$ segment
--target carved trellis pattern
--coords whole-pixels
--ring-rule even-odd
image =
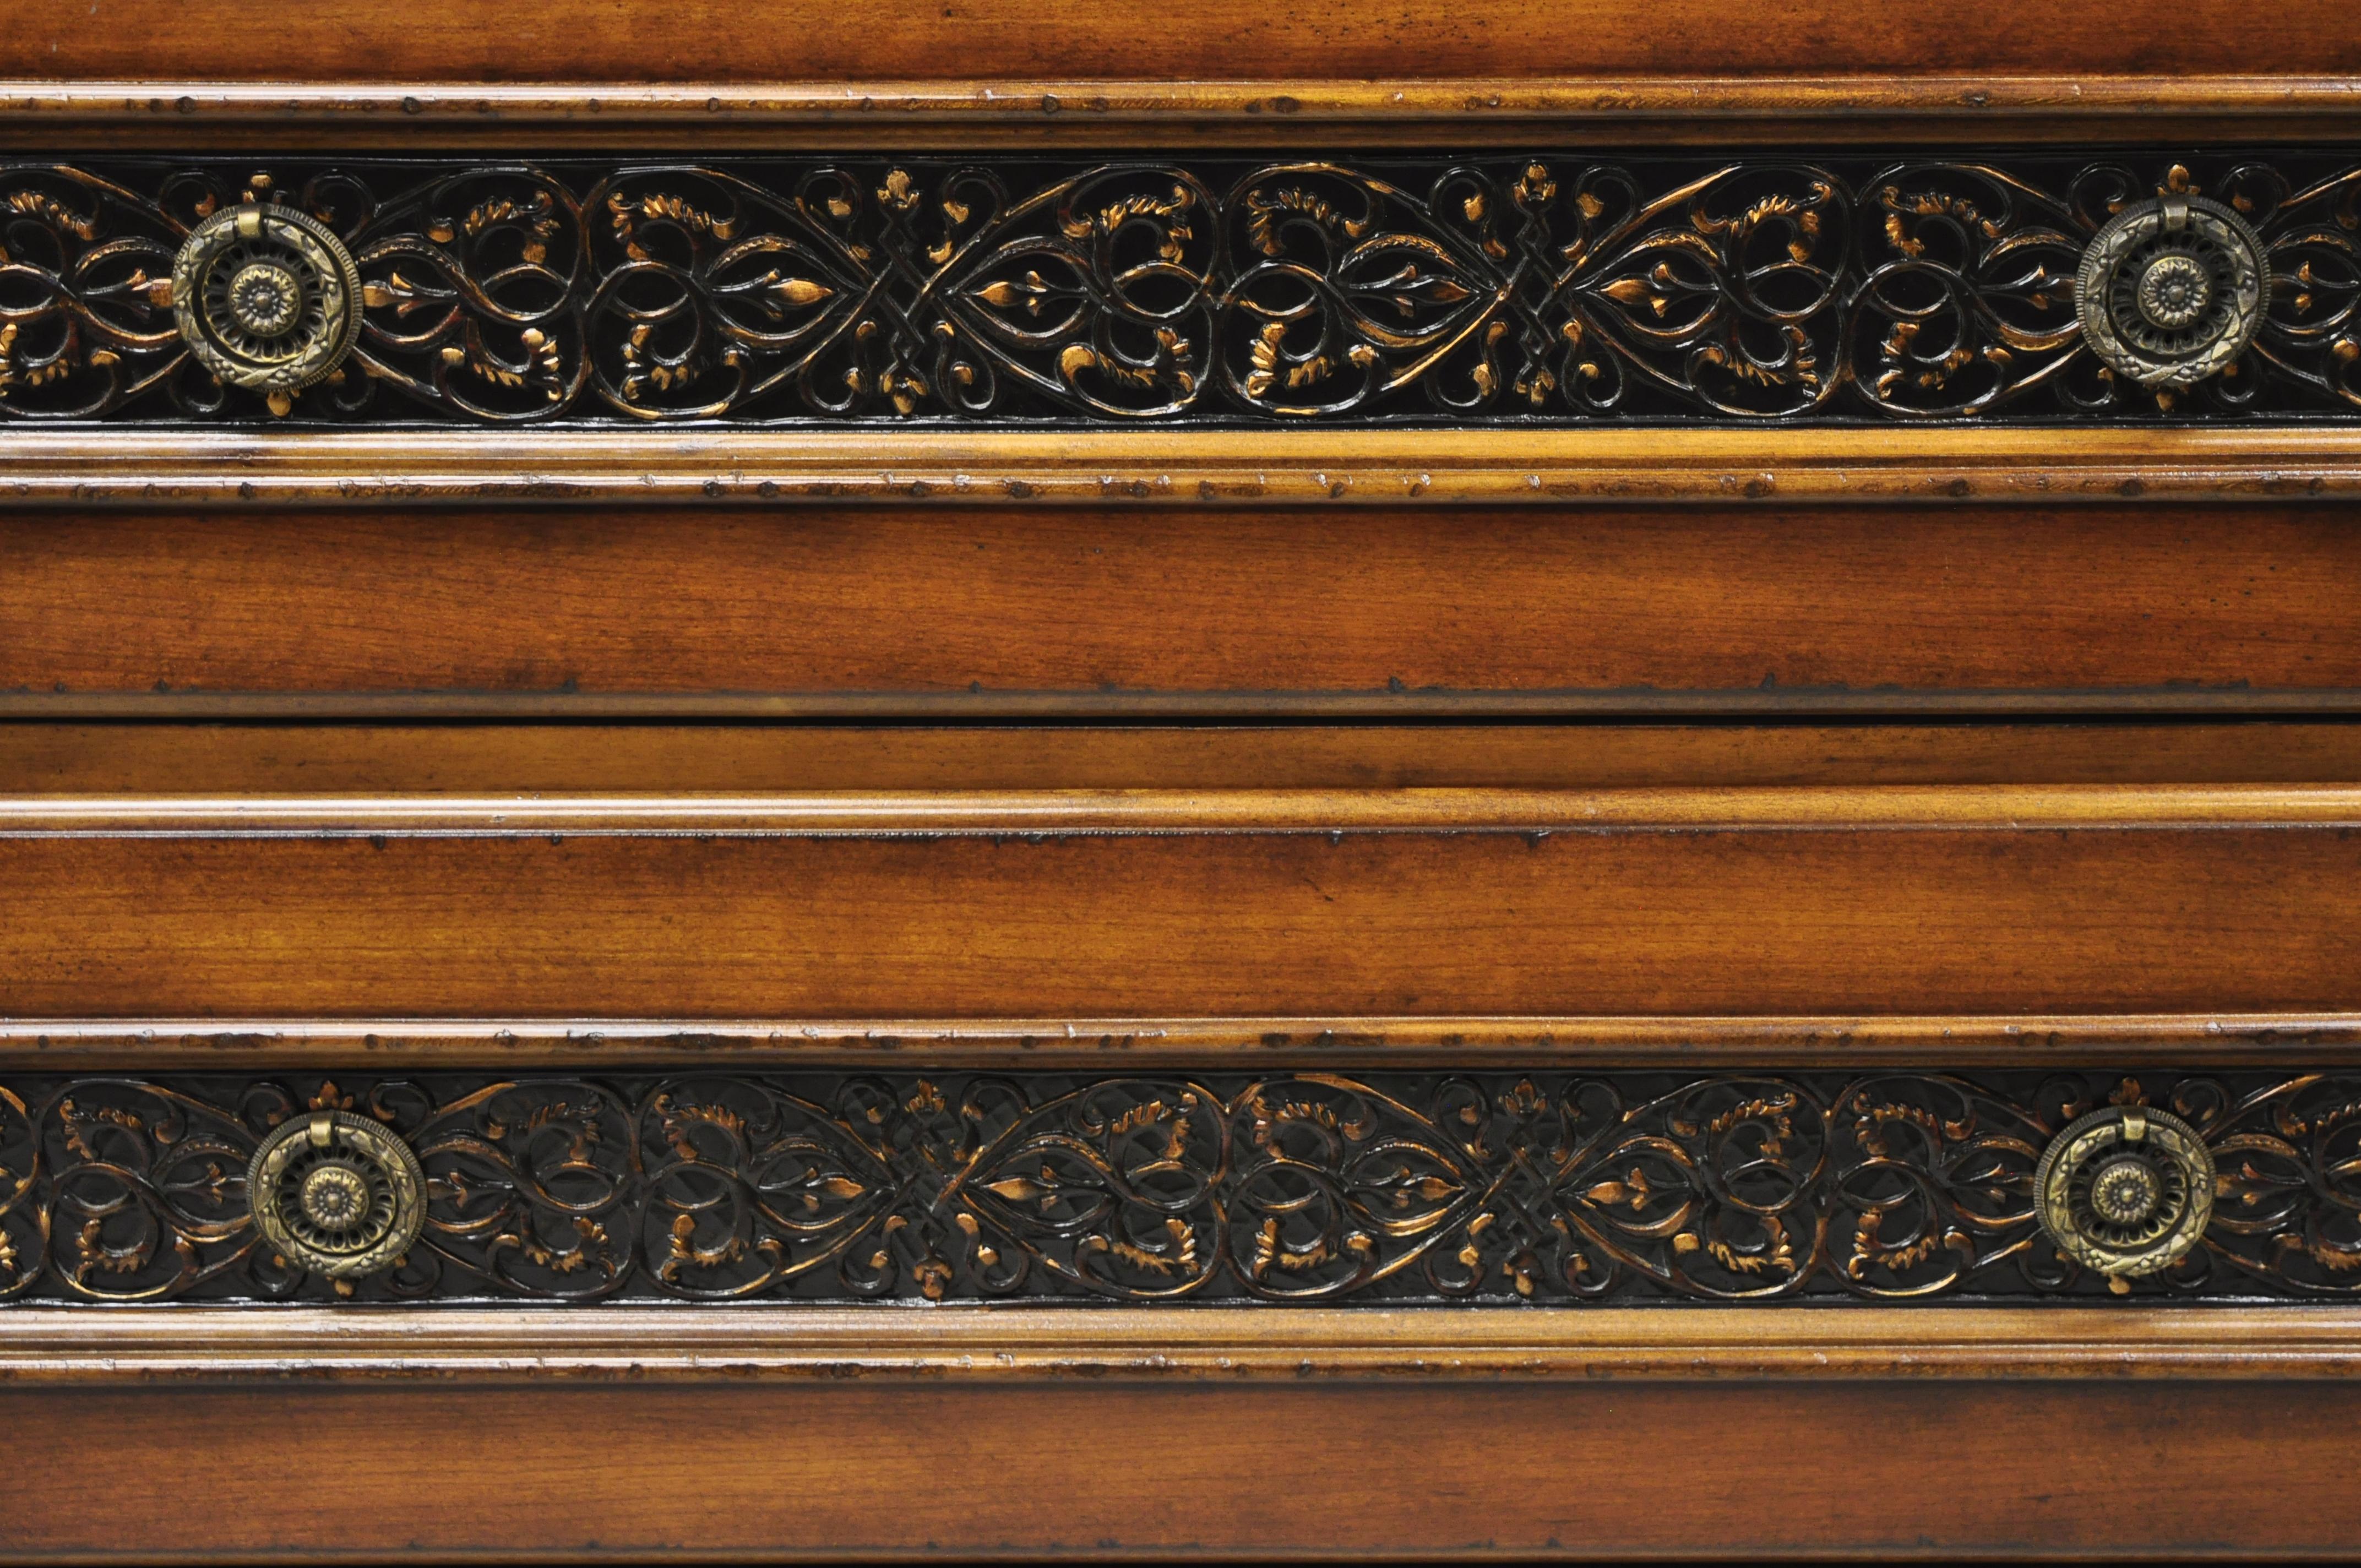
[[[2103,1293],[2038,1231],[2030,1191],[2034,1165],[2053,1132],[2098,1103],[2147,1102],[2191,1120],[2220,1169],[2214,1218],[2201,1248],[2133,1294],[2169,1300],[2312,1297],[2361,1293],[2361,1076],[2235,1074],[1773,1075],[1324,1073],[1113,1078],[807,1073],[617,1078],[218,1079],[18,1079],[0,1085],[0,1298],[19,1300],[768,1299],[1576,1302],[1585,1300],[2019,1299]],[[244,1178],[255,1144],[291,1114],[345,1109],[382,1121],[411,1143],[429,1182],[426,1233],[399,1266],[357,1288],[303,1276],[257,1243]]]
[[[2361,414],[2361,164],[2333,153],[2244,157],[2162,152],[2096,162],[2033,155],[1993,163],[1837,157],[1775,161],[1550,156],[1461,161],[1128,161],[1082,166],[1018,159],[682,163],[141,162],[0,165],[0,419],[270,422],[261,396],[223,388],[184,352],[169,307],[171,258],[194,223],[247,196],[292,203],[334,226],[360,262],[366,322],[353,358],[286,410],[294,422],[955,422],[980,423],[2191,419]],[[2272,291],[2260,337],[2225,373],[2180,393],[2138,388],[2112,374],[2081,343],[2071,288],[2083,245],[2124,203],[2163,191],[2206,193],[2243,213],[2265,240]]]

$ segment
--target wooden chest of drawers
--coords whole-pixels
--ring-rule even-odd
[[[1045,1558],[2345,1557],[2361,1535],[2344,1400],[2361,1361],[2361,25],[2203,1],[2170,6],[1549,5],[864,5],[238,8],[137,1],[16,17],[0,133],[0,1559],[14,1561]]]

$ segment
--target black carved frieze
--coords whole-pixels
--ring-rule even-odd
[[[1040,159],[502,163],[194,159],[0,166],[0,419],[355,422],[1164,423],[2189,419],[2352,415],[2361,411],[2361,160],[2333,153],[2162,153],[1966,161],[1841,156],[1727,159],[1553,154],[1507,159],[1059,163]],[[171,264],[192,227],[243,200],[286,203],[329,225],[357,260],[365,313],[357,346],[329,382],[277,400],[224,386],[192,357],[173,326]],[[2258,232],[2269,271],[2267,314],[2246,352],[2194,389],[2147,389],[2113,372],[2083,343],[2072,288],[2082,252],[2113,214],[2159,193],[2218,200]]]
[[[2038,1229],[2031,1181],[2042,1150],[2059,1127],[2099,1104],[2146,1105],[2186,1118],[2204,1139],[2219,1176],[2204,1241],[2166,1274],[2132,1282],[2135,1299],[2336,1297],[2361,1289],[2361,1077],[2320,1075],[1809,1073],[1784,1075],[1322,1073],[1174,1077],[797,1072],[649,1078],[18,1078],[0,1082],[0,1297],[16,1300],[633,1299],[1579,1303],[1583,1301],[2105,1298],[2105,1282],[2077,1267]],[[307,1276],[261,1245],[247,1212],[247,1162],[274,1128],[324,1109],[373,1119],[414,1150],[425,1179],[425,1230],[391,1269],[356,1284]]]

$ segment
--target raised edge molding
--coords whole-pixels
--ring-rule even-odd
[[[1146,1306],[1112,1312],[1054,1307],[862,1308],[744,1306],[719,1312],[592,1307],[555,1313],[494,1310],[120,1308],[105,1311],[21,1307],[0,1315],[0,1382],[83,1384],[250,1378],[697,1381],[873,1378],[996,1382],[1115,1378],[1155,1381],[1383,1380],[1849,1378],[2270,1380],[2361,1376],[2361,1309],[2326,1305],[2198,1310],[1933,1307],[1833,1312],[1813,1308],[1598,1308],[1554,1313],[1307,1308],[1277,1313]]]
[[[2133,1067],[2252,1067],[2295,1059],[2337,1066],[2361,1061],[2361,1013],[1659,1016],[1617,1015],[927,1018],[691,1020],[652,1018],[0,1018],[0,1068],[28,1070],[422,1069],[441,1066],[623,1068],[815,1066],[1195,1068],[1274,1066],[1492,1067],[1559,1066],[1830,1067],[2029,1066],[2102,1058]]]
[[[1678,144],[1783,139],[2053,140],[2150,132],[2160,116],[2212,135],[2324,136],[2352,130],[2361,96],[2350,76],[2127,74],[1800,75],[1767,79],[1715,75],[1409,79],[1035,80],[528,84],[448,82],[0,80],[0,146],[129,147],[196,135],[225,148],[304,143],[321,148],[642,145],[670,148],[883,148],[948,131],[967,144],[1082,146],[1287,144],[1319,137],[1378,145],[1509,143],[1542,126],[1592,128]]]
[[[247,433],[176,430],[69,431],[13,428],[0,447],[0,506],[154,506],[776,503],[781,501],[1259,505],[1954,501],[2057,503],[2061,501],[2334,499],[2361,495],[2361,430],[2267,425],[2254,428],[2039,429],[1886,428],[1440,430],[777,431]]]
[[[0,797],[0,836],[489,836],[561,832],[571,836],[1016,834],[1464,832],[1959,829],[2180,829],[2207,827],[2361,827],[2361,785],[2201,784],[1771,785],[1599,789],[1163,790],[850,792],[767,796]]]

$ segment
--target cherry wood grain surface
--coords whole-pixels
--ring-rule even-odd
[[[2361,33],[2345,19],[2220,0],[2122,0],[2102,6],[2051,0],[2003,9],[1967,0],[1891,7],[1856,0],[1802,0],[1743,17],[1709,0],[1475,0],[1438,10],[1389,0],[1203,0],[1148,14],[1117,0],[1044,0],[1022,6],[994,0],[882,0],[854,7],[790,0],[756,6],[696,0],[650,6],[609,0],[515,0],[489,27],[477,7],[445,0],[399,6],[347,0],[275,9],[159,0],[109,0],[98,12],[72,0],[33,0],[12,23],[12,73],[33,79],[290,81],[330,76],[378,82],[871,81],[1063,77],[1124,81],[1290,77],[1593,77],[1971,72],[2335,75],[2361,72]]]
[[[1211,790],[2099,784],[2361,784],[2361,722],[2241,722],[1654,723],[847,726],[807,723],[674,724],[0,722],[0,796],[746,795],[836,791]]]
[[[2060,706],[2226,711],[2361,701],[2361,534],[2341,507],[1502,510],[1399,508],[1344,512],[883,508],[167,512],[42,511],[0,515],[0,703],[16,715],[324,710],[366,697],[369,712],[976,714],[1059,712],[1910,711],[1941,704],[2009,711]]]
[[[1943,791],[1773,794],[1631,806],[1612,828],[1512,803],[1456,820],[1447,803],[1422,802],[1391,828],[1376,802],[1354,831],[1256,830],[1254,819],[1324,823],[1337,803],[1309,799],[1038,811],[934,805],[816,818],[664,811],[515,832],[478,805],[445,822],[348,804],[306,821],[173,820],[139,806],[111,828],[103,810],[0,838],[11,917],[0,927],[0,1014],[20,1016],[963,1016],[1435,1014],[2001,1013],[2339,1010],[2361,1001],[2361,839],[2346,791],[2280,806],[2218,794],[2150,811],[2142,793],[2053,792],[2020,800],[2003,788],[1972,805]]]
[[[565,1558],[774,1561],[903,1552],[957,1558],[1574,1558],[1623,1562],[1641,1556],[1861,1558],[2345,1556],[2361,1525],[2346,1402],[2316,1384],[1796,1382],[1704,1384],[1411,1381],[1220,1387],[1079,1379],[1068,1386],[875,1385],[853,1378],[832,1387],[253,1387],[0,1392],[0,1424],[38,1440],[13,1442],[0,1550],[13,1561],[524,1561]]]

